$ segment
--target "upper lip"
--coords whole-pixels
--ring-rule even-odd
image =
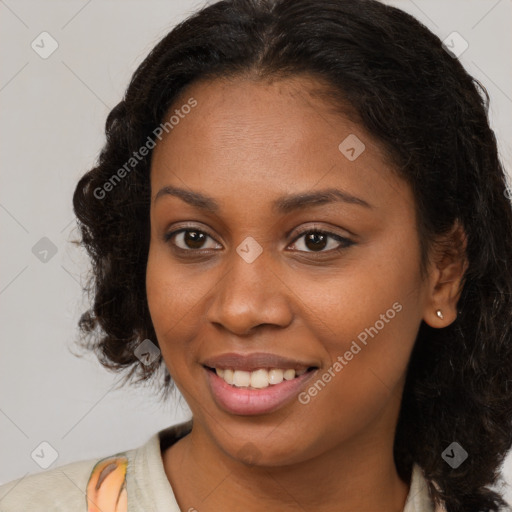
[[[222,354],[205,359],[201,365],[212,368],[251,371],[263,368],[294,369],[299,370],[306,369],[317,366],[314,364],[285,357],[275,354],[258,352],[249,354],[227,353]]]

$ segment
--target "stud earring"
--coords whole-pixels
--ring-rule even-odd
[[[436,312],[437,316],[441,319],[444,319],[444,317],[441,310],[439,308]]]

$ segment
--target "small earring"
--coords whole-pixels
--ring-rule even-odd
[[[436,312],[437,316],[441,319],[444,319],[444,317],[441,310],[439,308]]]

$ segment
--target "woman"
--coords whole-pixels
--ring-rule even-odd
[[[430,31],[404,12],[372,0],[227,0],[210,5],[175,27],[154,49],[135,72],[125,96],[107,118],[107,141],[97,165],[79,181],[73,198],[84,245],[92,258],[94,303],[81,320],[85,345],[96,352],[106,368],[128,371],[125,379],[141,382],[162,376],[162,399],[175,383],[191,407],[192,420],[156,433],[144,446],[98,460],[81,461],[3,486],[2,510],[137,510],[175,511],[269,510],[449,512],[496,511],[507,505],[493,488],[511,441],[512,404],[510,394],[512,295],[512,218],[504,174],[487,116],[488,95]]]

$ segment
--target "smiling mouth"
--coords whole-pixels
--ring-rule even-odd
[[[308,368],[296,369],[288,368],[284,369],[278,368],[261,368],[253,371],[237,370],[229,368],[215,368],[204,366],[209,371],[216,374],[229,385],[237,388],[254,389],[263,389],[272,386],[280,385],[283,381],[290,381],[296,379],[309,372],[316,370],[318,368],[313,366]]]

